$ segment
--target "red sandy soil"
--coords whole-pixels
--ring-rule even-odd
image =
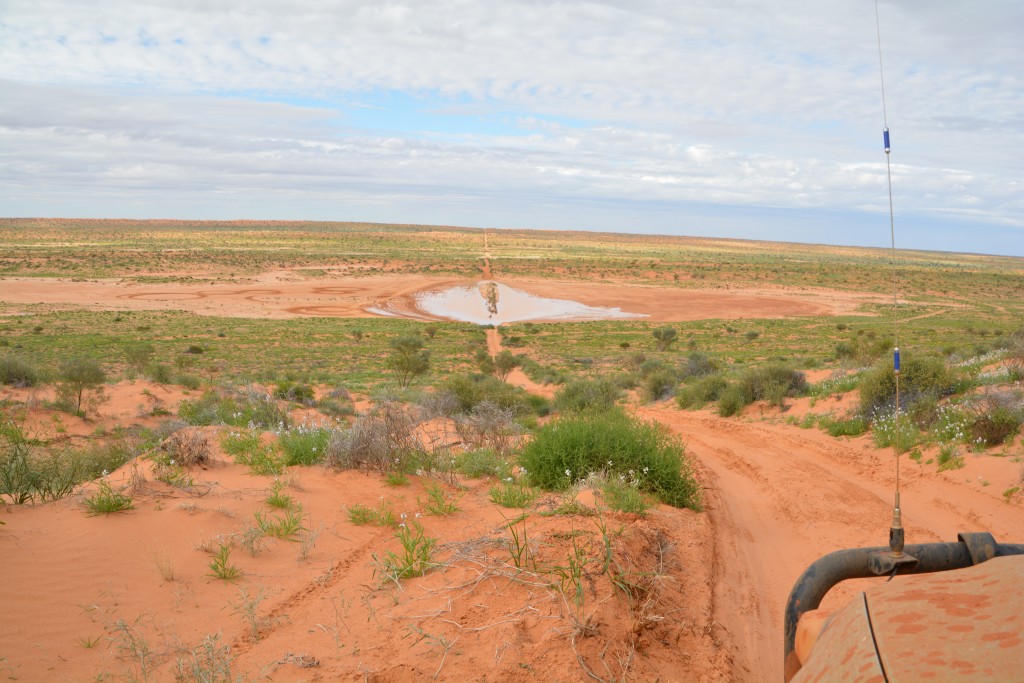
[[[73,281],[45,278],[4,278],[0,301],[13,305],[48,304],[58,307],[72,306],[104,310],[184,310],[203,315],[283,319],[310,316],[337,317],[369,317],[375,315],[365,309],[375,307],[395,315],[425,319],[430,317],[416,308],[415,293],[471,284],[473,281],[397,275],[310,280],[287,271],[259,275],[246,284],[182,285],[178,284],[144,285],[118,280]],[[878,299],[875,295],[815,290],[703,290],[669,289],[627,284],[582,283],[523,279],[505,283],[540,296],[575,300],[588,305],[618,307],[627,312],[645,314],[652,321],[685,321],[712,317],[723,319],[832,315],[852,312],[862,303]]]
[[[595,560],[584,572],[582,610],[548,580],[510,566],[508,521],[515,514],[488,501],[489,481],[445,482],[462,509],[451,517],[419,517],[427,533],[438,538],[442,567],[396,586],[375,575],[375,558],[399,549],[392,530],[351,524],[346,506],[391,500],[396,512],[423,513],[427,480],[416,476],[408,487],[388,488],[379,475],[302,468],[288,474],[288,493],[302,504],[307,528],[318,532],[315,545],[303,560],[300,542],[269,540],[255,558],[236,544],[230,558],[244,573],[235,583],[212,578],[208,548],[243,533],[263,506],[272,479],[252,475],[217,452],[217,428],[201,430],[214,448],[214,459],[188,491],[155,481],[144,463],[135,477],[135,510],[106,517],[87,517],[80,503],[96,483],[57,503],[0,508],[0,674],[24,680],[84,680],[104,676],[141,678],[140,638],[150,647],[151,680],[173,680],[173,664],[213,633],[237,656],[233,670],[257,680],[508,680],[773,681],[782,676],[782,607],[794,580],[811,561],[833,549],[886,544],[895,480],[892,453],[874,448],[868,438],[840,439],[785,423],[782,417],[811,409],[807,401],[791,404],[785,414],[761,405],[732,420],[664,405],[635,407],[638,416],[664,424],[684,441],[704,488],[705,512],[657,508],[644,518],[608,514],[609,529],[624,529],[613,550],[642,586],[629,598],[614,588]],[[413,292],[443,284],[423,278],[367,278],[341,284],[289,281],[280,274],[250,286],[179,287],[5,280],[1,299],[11,302],[103,307],[176,308],[217,315],[365,315],[362,307],[386,300],[408,301]],[[1019,498],[1004,502],[1002,492],[1020,483],[1021,467],[1013,458],[967,453],[965,469],[940,473],[931,465],[901,459],[903,511],[908,543],[954,540],[959,531],[988,530],[1001,542],[1024,541]],[[531,291],[678,320],[696,300],[714,317],[818,314],[848,310],[858,298],[831,294],[702,292],[605,285],[517,282]],[[565,564],[574,536],[601,548],[594,517],[544,517],[533,513],[528,534],[542,565]],[[97,426],[145,421],[146,384],[108,387],[111,397],[92,424],[61,416],[68,433],[91,433]],[[256,629],[240,614],[241,589],[263,597],[256,610]],[[818,401],[813,411],[842,410],[847,399]],[[41,427],[56,423],[37,406],[29,419]],[[163,395],[149,387],[174,414],[180,395]],[[852,593],[846,586],[825,601],[834,608]],[[129,466],[110,476],[114,485],[132,478]],[[515,373],[511,381],[551,394]],[[501,348],[497,330],[488,336],[492,352]],[[555,498],[545,498],[537,510],[554,507]]]
[[[449,517],[428,516],[424,507],[426,478],[414,477],[407,487],[388,488],[379,475],[300,468],[286,474],[287,493],[303,505],[305,527],[317,533],[315,545],[304,559],[300,542],[269,539],[255,558],[236,545],[229,558],[244,574],[230,583],[210,576],[211,549],[237,538],[265,506],[271,478],[251,475],[219,454],[206,468],[194,470],[195,485],[186,491],[155,481],[148,464],[126,467],[108,477],[113,486],[132,482],[134,510],[105,517],[87,517],[80,501],[97,488],[91,483],[71,498],[40,506],[7,506],[0,531],[4,577],[0,590],[4,613],[0,650],[4,672],[23,680],[85,680],[106,675],[143,680],[141,642],[149,648],[148,680],[173,680],[175,662],[214,633],[236,658],[232,670],[254,680],[292,681],[309,680],[582,680],[586,667],[609,677],[627,669],[636,680],[728,680],[728,652],[719,648],[710,612],[712,576],[703,559],[714,544],[706,514],[661,507],[644,518],[607,513],[608,529],[624,531],[612,541],[616,558],[643,589],[630,598],[615,590],[595,562],[584,572],[582,608],[543,576],[511,567],[506,524],[517,512],[499,508],[488,500],[489,481],[463,481],[458,488],[443,484],[462,509]],[[440,540],[437,556],[442,565],[422,578],[406,578],[398,586],[375,573],[376,557],[399,549],[392,530],[351,524],[344,509],[357,503],[375,507],[383,499]],[[542,565],[564,564],[574,534],[596,552],[601,541],[594,518],[543,517],[530,516],[529,539]],[[241,615],[242,593],[261,596],[252,622]],[[203,428],[200,433],[216,445],[218,428]],[[538,510],[553,508],[555,498],[540,500]]]

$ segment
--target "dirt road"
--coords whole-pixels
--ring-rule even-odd
[[[736,680],[750,681],[782,680],[782,614],[789,591],[803,569],[818,557],[839,548],[887,544],[894,479],[891,453],[873,448],[865,437],[841,442],[822,432],[784,425],[719,418],[705,411],[688,412],[669,407],[638,407],[637,414],[665,425],[687,442],[687,450],[709,477],[706,506],[717,540],[715,551],[715,618],[728,634],[721,640],[732,645]],[[902,503],[908,543],[956,540],[956,532],[988,530],[999,540],[1017,542],[1024,537],[1024,518],[992,492],[938,473],[931,467],[904,464]],[[854,589],[835,589],[825,603],[842,604]]]
[[[707,482],[704,501],[714,531],[714,618],[722,632],[715,635],[731,650],[734,680],[752,682],[782,680],[783,612],[790,589],[806,567],[822,555],[843,548],[887,545],[896,475],[892,451],[875,448],[868,437],[838,440],[821,431],[779,423],[720,418],[709,411],[683,411],[670,404],[633,408],[642,419],[658,421],[680,437]],[[912,463],[903,456],[901,464],[901,496],[907,543],[955,541],[958,532],[989,531],[1000,542],[1024,541],[1024,516],[1000,498],[1001,485],[989,488],[986,478],[936,472],[935,466]],[[843,605],[854,592],[872,585],[868,580],[843,584],[830,592],[822,606],[827,609]],[[499,330],[487,331],[489,353],[496,354],[502,350]],[[1013,469],[1008,459],[977,456],[1004,473]],[[532,392],[539,388],[520,373],[508,380]],[[539,387],[550,397],[552,387]]]

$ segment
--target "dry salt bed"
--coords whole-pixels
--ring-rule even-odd
[[[542,297],[499,283],[483,281],[471,286],[455,287],[440,291],[419,293],[416,297],[416,305],[419,310],[431,316],[484,325],[489,324],[493,325],[530,320],[591,320],[648,317],[644,314],[625,312],[621,308],[589,306],[575,301]]]

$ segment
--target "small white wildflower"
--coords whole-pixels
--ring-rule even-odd
[[[416,513],[415,514],[415,518],[418,518],[422,515],[420,514],[422,513],[418,512]]]
[[[104,469],[102,472],[102,477],[107,477],[109,473],[108,470]]]
[[[571,471],[570,469],[566,469],[565,471],[565,475],[568,477],[571,477]]]

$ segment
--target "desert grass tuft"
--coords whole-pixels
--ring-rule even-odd
[[[228,581],[232,581],[240,577],[242,573],[240,568],[230,563],[231,544],[222,544],[214,555],[213,559],[209,562],[210,575],[218,579]]]
[[[134,508],[132,499],[119,491],[114,491],[104,479],[100,482],[98,490],[91,496],[86,497],[83,502],[89,516],[105,515],[128,510]]]

